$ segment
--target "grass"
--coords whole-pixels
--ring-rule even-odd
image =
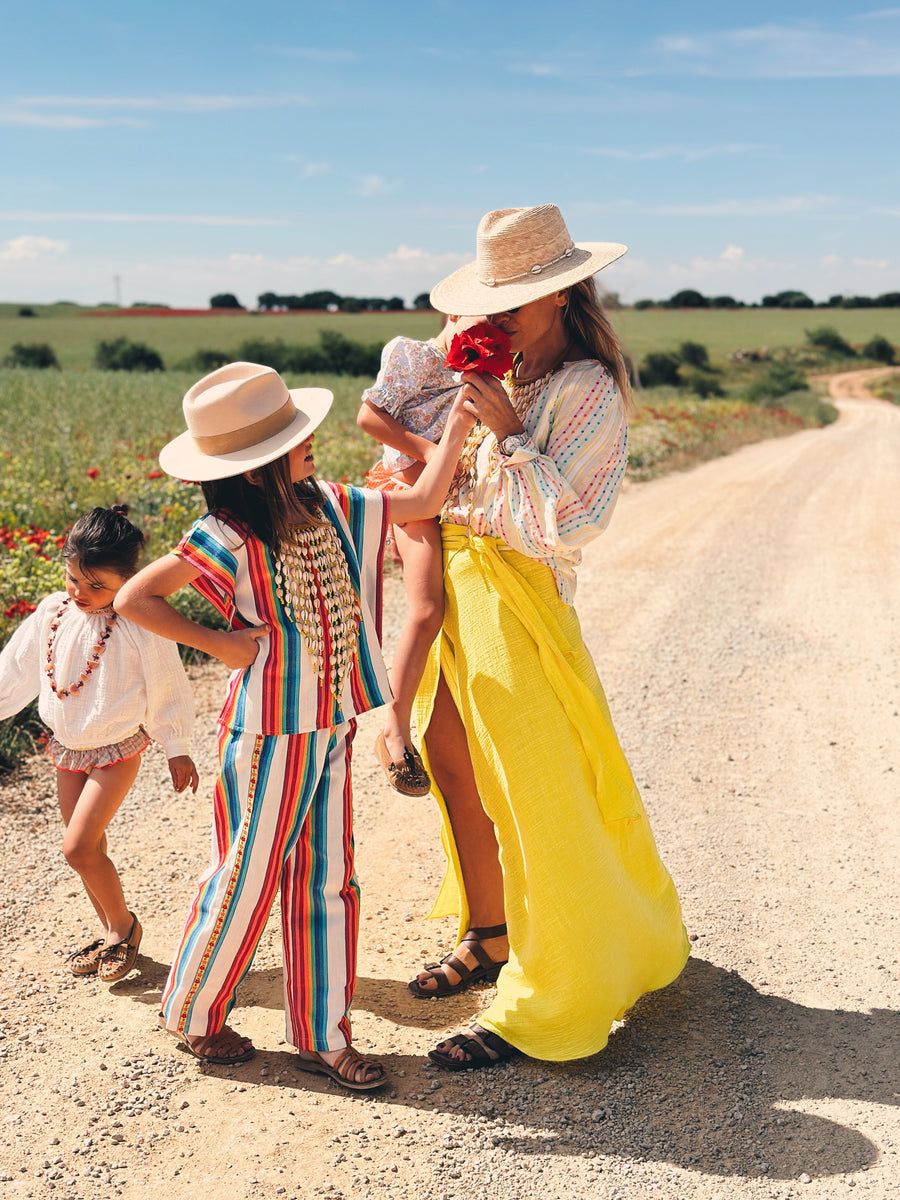
[[[30,318],[17,317],[18,305],[0,305],[0,361],[15,342],[47,342],[52,346],[63,369],[85,370],[91,367],[96,342],[122,337],[145,343],[160,352],[168,369],[201,348],[232,352],[245,338],[276,338],[306,344],[317,342],[320,330],[335,329],[355,341],[382,344],[399,333],[418,338],[432,337],[439,329],[440,317],[430,312],[394,312],[371,314],[252,314],[176,317],[118,316],[110,309],[82,310],[68,306],[33,306],[37,316]],[[879,333],[896,345],[900,344],[900,308],[887,309],[741,310],[623,310],[609,314],[630,355],[640,361],[648,352],[674,350],[685,341],[697,341],[707,346],[712,362],[722,365],[736,349],[803,346],[806,331],[828,324],[857,347]]]
[[[423,338],[436,332],[438,317],[428,313],[322,316],[136,318],[79,316],[58,308],[30,319],[0,314],[0,356],[11,341],[50,341],[63,365],[63,370],[0,369],[0,645],[40,599],[63,585],[60,538],[76,516],[96,504],[128,503],[133,521],[145,530],[150,558],[170,550],[204,507],[200,489],[165,476],[156,464],[160,447],[183,429],[181,398],[197,375],[177,370],[147,374],[96,371],[89,367],[95,341],[117,336],[148,341],[171,364],[201,348],[230,348],[247,336],[316,342],[320,328],[336,328],[356,341],[383,342],[400,331]],[[682,390],[659,388],[637,392],[638,413],[631,427],[629,474],[643,480],[730,451],[743,444],[833,420],[837,412],[808,391],[750,405],[743,393],[772,363],[731,364],[722,377],[731,395],[704,401]],[[333,410],[316,435],[316,466],[321,477],[360,484],[379,450],[355,425],[360,395],[372,379],[343,376],[284,376],[288,386],[325,386],[335,394]],[[751,333],[770,327],[770,312],[735,313],[614,313],[619,327],[635,318],[640,338],[631,341],[631,353],[705,340],[713,360],[724,364],[733,348],[758,345]],[[0,769],[31,748],[42,730],[33,705],[23,715],[0,723]],[[822,356],[802,346],[804,323],[796,322],[797,345],[776,352],[801,369],[822,368]],[[188,588],[175,599],[180,609],[196,619],[213,620],[212,610]],[[858,336],[836,320],[835,324],[848,339],[858,341],[889,328],[883,324],[867,325]],[[835,317],[860,317],[859,311],[836,311]],[[718,342],[707,335],[715,328]]]
[[[362,314],[244,314],[207,316],[115,316],[108,310],[68,310],[27,318],[5,315],[0,305],[0,361],[15,342],[48,342],[53,348],[62,369],[85,370],[91,367],[97,342],[122,337],[146,344],[159,352],[169,370],[198,349],[224,350],[236,358],[236,349],[245,339],[281,339],[287,343],[317,344],[321,330],[334,329],[356,342],[383,344],[400,333],[416,338],[428,338],[439,332],[441,320],[436,313],[424,312]]]
[[[875,380],[868,384],[869,389],[874,396],[891,402],[895,404],[900,404],[900,374],[894,373]]]

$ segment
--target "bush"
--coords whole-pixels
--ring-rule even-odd
[[[681,386],[691,391],[702,399],[714,396],[724,395],[722,387],[717,376],[714,372],[687,364],[679,366],[678,375]]]
[[[666,306],[673,309],[682,308],[704,308],[708,306],[708,302],[705,296],[693,289],[686,289],[676,293],[666,302]]]
[[[644,311],[654,307],[656,303],[650,299],[641,299],[636,301],[633,305],[634,311]]]
[[[318,345],[290,345],[281,340],[246,339],[238,348],[237,358],[270,366],[281,373],[311,374],[328,373],[339,375],[375,376],[380,366],[381,346],[376,344],[368,345],[355,342],[335,330],[320,331]]]
[[[680,362],[676,355],[665,352],[651,352],[645,358],[640,368],[641,383],[643,387],[672,386],[679,386],[680,382],[679,372]]]
[[[678,356],[683,363],[705,370],[710,370],[708,352],[705,346],[699,343],[691,341],[684,341],[679,347]]]
[[[824,350],[829,354],[841,357],[854,357],[855,353],[852,348],[834,327],[825,326],[812,330],[804,331],[808,344]]]
[[[749,402],[760,403],[771,406],[769,402],[794,393],[809,392],[809,385],[803,373],[786,363],[775,361],[746,390],[745,397]]]
[[[893,365],[895,361],[895,348],[883,335],[874,335],[862,348],[862,356],[889,365]]]
[[[210,308],[244,309],[235,295],[230,293],[222,293],[214,295],[210,298]]]
[[[35,317],[36,315],[34,309],[28,306],[23,306],[18,309],[17,315],[20,317]]]
[[[794,290],[789,290],[772,295],[762,296],[762,306],[766,308],[774,307],[787,309],[814,308],[814,302],[806,293]]]
[[[204,375],[231,361],[231,356],[223,351],[212,349],[199,349],[178,364],[178,369],[198,375]]]
[[[130,341],[123,337],[112,340],[99,342],[95,350],[94,365],[100,370],[149,372],[165,370],[163,361],[158,352],[142,343]]]
[[[48,343],[15,343],[3,362],[3,366],[31,368],[35,369],[60,368],[54,351]]]

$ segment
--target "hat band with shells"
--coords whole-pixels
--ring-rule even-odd
[[[486,286],[492,287],[507,284],[533,275],[537,275],[557,264],[564,261],[572,256],[576,248],[574,244],[570,244],[562,254],[542,264],[540,263],[534,265],[528,270],[506,277],[493,277],[483,274],[479,274],[479,281]]]

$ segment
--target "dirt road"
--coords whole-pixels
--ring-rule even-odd
[[[87,930],[87,904],[61,858],[50,771],[36,761],[0,790],[4,840],[0,1180],[9,1197],[252,1198],[575,1198],[664,1200],[862,1196],[886,1200],[900,1189],[898,797],[900,790],[900,407],[846,398],[836,425],[752,446],[688,472],[627,489],[608,532],[586,556],[576,602],[665,859],[679,887],[695,953],[675,985],[639,1003],[598,1057],[561,1066],[521,1060],[493,1071],[450,1076],[427,1066],[426,1049],[486,1004],[489,988],[438,1003],[412,1000],[404,981],[449,945],[450,926],[422,920],[441,871],[431,804],[405,801],[381,784],[371,752],[376,720],[363,721],[356,752],[358,862],[364,900],[355,1036],[385,1059],[393,1083],[382,1095],[359,1099],[295,1070],[283,1038],[277,929],[270,923],[234,1022],[261,1050],[247,1067],[203,1070],[153,1027],[160,989],[192,884],[205,859],[213,721],[223,676],[211,667],[197,676],[199,798],[174,798],[156,748],[148,752],[138,787],[112,826],[111,848],[146,930],[138,972],[112,988],[66,975],[61,958]],[[403,609],[395,578],[387,584],[392,638]]]

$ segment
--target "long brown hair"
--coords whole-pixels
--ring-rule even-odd
[[[630,379],[621,344],[602,308],[593,277],[578,282],[568,288],[568,297],[562,311],[563,323],[573,342],[588,351],[590,356],[600,361],[609,371],[623,399],[628,412],[633,413],[635,409],[632,397]]]
[[[201,487],[209,510],[214,513],[226,511],[243,522],[275,553],[287,541],[291,527],[310,528],[323,523],[318,488],[311,478],[295,483],[291,480],[289,456],[286,454],[247,473],[202,483]]]

